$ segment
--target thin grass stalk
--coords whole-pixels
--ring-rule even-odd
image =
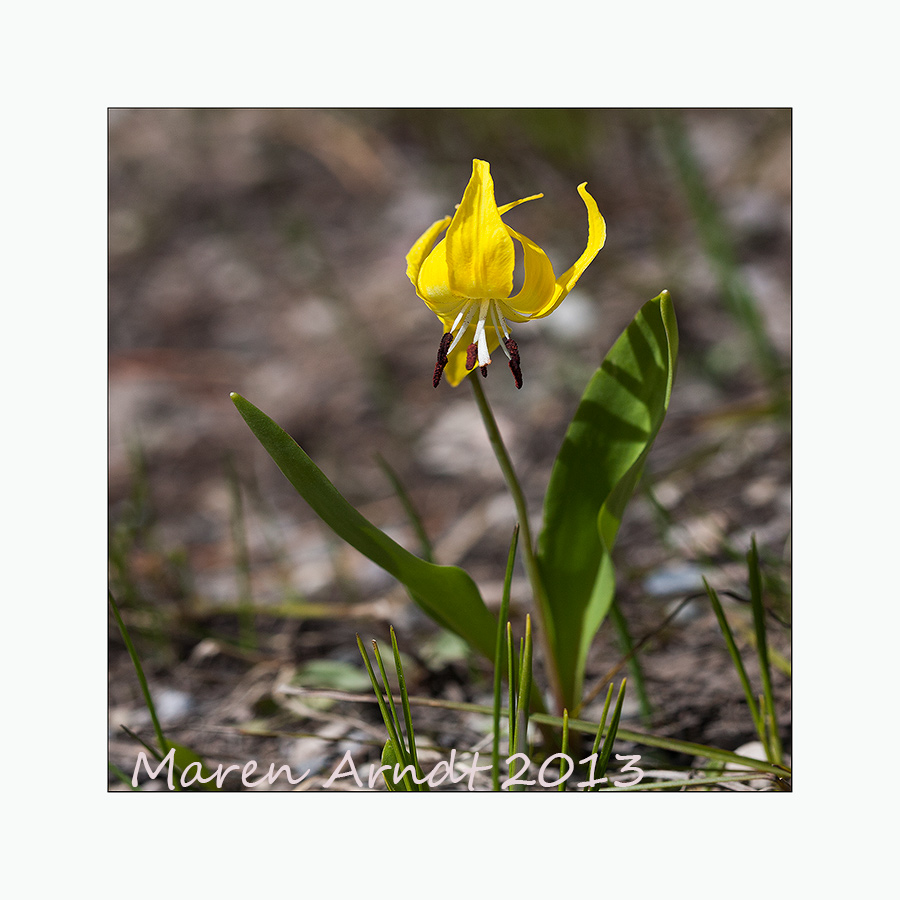
[[[230,522],[235,558],[235,567],[238,586],[238,621],[240,645],[245,649],[255,650],[257,646],[256,622],[250,571],[249,550],[246,533],[243,499],[239,479],[232,459],[229,455],[226,459],[226,474],[231,497]]]
[[[764,742],[770,762],[780,763],[783,754],[778,731],[768,652],[765,617],[765,610],[762,598],[762,583],[757,544],[754,536],[751,540],[751,548],[747,557],[750,592],[756,637],[757,652],[765,701],[764,705],[771,729],[771,742]]]
[[[664,790],[678,788],[704,786],[732,782],[740,782],[756,780],[762,777],[758,772],[741,774],[704,777],[703,778],[643,783],[621,787],[613,787],[604,788],[605,792],[615,792]],[[775,784],[775,778],[771,779]]]
[[[775,775],[782,778],[790,777],[792,768],[783,764],[777,765],[710,746],[623,728],[619,728],[616,733],[622,740],[645,746],[658,748],[718,762],[733,763],[757,771]],[[475,713],[489,717],[492,713],[492,706],[426,697],[409,696],[409,705]],[[370,694],[353,694],[332,690],[315,690],[281,687],[282,693],[341,700],[347,702],[367,703],[378,702],[378,697],[373,698]],[[529,718],[532,723],[554,729],[561,729],[562,717],[534,711]],[[569,717],[570,732],[574,731],[595,735],[598,728],[597,723]],[[274,732],[269,735],[282,735]]]
[[[757,705],[750,681],[717,593],[708,583],[704,577],[703,582],[710,600],[734,666],[740,679],[756,730],[762,743],[766,747],[766,740],[761,710]]]
[[[136,672],[144,698],[163,756],[168,753],[170,746],[164,734],[155,709],[148,683],[145,676],[136,650],[132,642],[115,600],[111,591],[108,591],[108,599],[121,634]]]
[[[387,705],[390,710],[397,735],[400,742],[400,751],[406,758],[407,762],[405,764],[411,763],[411,758],[407,746],[403,739],[403,732],[401,728],[389,681],[377,641],[372,640],[373,650],[383,683],[388,702]]]
[[[568,754],[569,742],[568,715],[568,710],[564,708],[563,713],[561,752],[564,756],[561,760],[561,769],[565,761],[564,757]],[[565,792],[565,780],[561,780],[557,788],[558,792]]]
[[[782,380],[782,367],[757,301],[749,289],[738,264],[733,242],[714,198],[706,185],[698,162],[683,124],[678,116],[668,111],[659,115],[664,145],[670,156],[694,217],[702,246],[712,266],[720,286],[721,292],[729,311],[745,330],[753,350],[753,357],[770,386],[773,398],[779,406],[785,406],[787,401]]]
[[[500,753],[500,732],[504,623],[508,621],[512,577],[516,551],[518,542],[519,527],[518,522],[514,527],[510,544],[498,623],[494,663],[493,708],[492,786],[494,791],[500,791],[499,757]]]
[[[433,547],[425,529],[422,520],[407,491],[394,470],[380,454],[376,454],[376,460],[390,482],[405,511],[411,525],[416,534],[422,549],[422,558],[429,562],[434,562]]]
[[[410,763],[394,724],[396,720],[396,714],[394,710],[389,714],[385,704],[383,695],[361,639],[357,633],[357,643],[372,684],[378,706],[390,738],[393,744],[396,755],[400,758],[401,766],[404,770]],[[415,789],[408,783],[406,774],[403,781],[407,784],[407,790],[411,791]]]
[[[592,755],[598,753],[610,706],[613,689],[612,683],[610,683],[608,689],[600,722],[597,731],[593,746],[591,751]]]
[[[630,653],[626,655],[601,677],[593,688],[588,691],[579,703],[574,712],[577,718],[583,708],[590,703],[598,696],[604,685],[612,684],[614,678],[644,646],[656,635],[662,632],[678,615],[689,602],[703,594],[697,594],[684,597],[662,622],[653,629],[643,635],[637,642]]]
[[[555,647],[555,635],[552,614],[536,557],[525,498],[488,400],[479,379],[473,376],[467,379],[471,385],[495,455],[515,504],[522,535],[523,557],[535,601],[535,607],[539,620],[539,635],[544,655],[548,680],[559,711],[565,705]]]
[[[525,637],[522,642],[519,687],[517,702],[518,711],[516,745],[527,751],[528,741],[528,730],[530,710],[530,698],[532,682],[532,658],[533,652],[531,618],[527,614],[526,619]],[[521,732],[521,741],[518,739]]]
[[[513,755],[516,751],[516,702],[517,682],[515,672],[512,631],[512,624],[507,621],[506,632],[508,679],[508,756]]]
[[[515,725],[516,732],[515,741],[516,751],[527,750],[527,746],[522,746],[522,730],[521,726],[523,711],[521,707],[523,680],[523,672],[522,665],[524,662],[524,636],[520,638],[519,644],[517,678],[516,710]]]
[[[119,724],[122,731],[135,741],[143,746],[154,758],[158,762],[162,762],[165,756],[159,750],[148,743],[136,733],[124,724]],[[165,752],[168,753],[171,748],[171,744]],[[177,765],[173,767],[179,771]]]
[[[392,647],[397,674],[402,706],[409,745],[409,752],[418,779],[423,780],[423,774],[418,761],[416,744],[407,689],[394,628],[390,626],[390,632]],[[421,787],[427,786],[423,783]]]
[[[141,788],[133,785],[132,783],[132,779],[116,765],[110,762],[108,762],[109,771],[130,790],[136,792],[141,792]]]
[[[628,626],[627,621],[623,615],[616,599],[614,599],[610,607],[610,616],[614,624],[622,651],[627,660],[628,668],[634,681],[642,718],[646,725],[652,716],[652,709],[646,687],[642,669]]]
[[[590,755],[586,759],[595,758],[589,768],[589,773],[590,779],[596,779],[596,764],[599,759],[599,751],[605,725],[610,705],[613,688],[612,682],[610,683],[608,689],[603,709],[601,720],[596,730],[596,733]],[[582,790],[589,791],[595,790],[596,786],[589,785]],[[568,728],[568,720],[566,724]]]
[[[611,756],[618,729],[622,708],[624,702],[627,679],[623,679],[621,683],[611,722],[605,737],[597,764],[595,778],[599,780],[605,778],[609,760]],[[593,790],[600,790],[600,784],[594,786]]]

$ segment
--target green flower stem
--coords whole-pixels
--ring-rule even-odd
[[[551,688],[556,701],[557,709],[561,711],[565,705],[555,652],[555,636],[552,631],[552,619],[548,600],[539,569],[530,528],[526,502],[491,408],[478,377],[472,376],[467,379],[471,385],[493,449],[506,482],[515,503],[520,527],[525,565],[536,603],[536,610],[540,624],[539,633]]]
[[[501,704],[502,672],[503,652],[505,647],[504,640],[508,618],[512,576],[519,535],[519,525],[516,523],[513,530],[508,557],[497,632],[494,666],[493,704],[493,733],[492,770],[493,791],[500,792],[499,759]]]

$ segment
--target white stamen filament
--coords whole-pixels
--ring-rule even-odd
[[[503,334],[508,340],[510,336],[505,320],[499,310],[498,304],[492,303],[491,310],[494,326],[497,332]],[[504,341],[501,341],[501,346],[507,359],[511,359],[510,353]]]
[[[456,330],[466,312],[470,309],[471,303],[473,301],[465,301],[462,305],[456,318],[450,330],[451,333]]]
[[[459,330],[449,347],[447,351],[448,355],[456,346],[466,331],[474,315],[476,301],[470,301],[466,307],[458,315],[451,332],[456,328],[465,311],[465,317]]]
[[[477,366],[483,366],[492,363],[488,347],[486,328],[489,324],[493,326],[498,334],[502,334],[508,341],[510,337],[510,330],[497,301],[491,299],[477,300],[473,299],[464,302],[449,331],[455,335],[446,352],[448,354],[456,348],[471,323],[477,308],[478,318],[472,341],[478,347]],[[500,344],[506,357],[510,359],[510,353],[503,339]]]

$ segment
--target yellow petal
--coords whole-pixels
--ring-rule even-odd
[[[586,182],[578,186],[578,191],[584,202],[588,212],[589,234],[587,246],[585,250],[573,266],[557,279],[553,295],[549,302],[532,315],[535,318],[545,317],[555,310],[579,279],[581,275],[603,246],[606,238],[606,225],[594,199],[586,189]]]
[[[473,172],[460,204],[448,228],[445,241],[450,287],[454,293],[471,298],[507,298],[511,292],[515,259],[513,243],[502,221],[495,201],[493,183],[488,162],[473,159]]]
[[[524,278],[522,287],[518,293],[500,304],[505,317],[510,321],[523,322],[527,321],[553,298],[556,286],[551,262],[542,249],[527,237],[515,231],[507,226],[509,233],[522,244],[524,255]]]
[[[468,346],[473,342],[476,326],[473,322],[467,329],[465,334],[449,356],[448,363],[444,371],[444,378],[453,386],[457,386],[470,372],[466,370],[465,365]],[[500,338],[493,326],[485,326],[485,334],[489,353],[492,354],[499,348]],[[477,366],[471,371],[476,373],[478,377],[482,377]],[[445,326],[448,330],[452,322],[445,322]],[[503,361],[506,362],[506,357],[502,356]]]
[[[523,203],[530,201],[534,199],[538,199],[544,197],[543,193],[539,193],[504,205],[504,206],[499,207],[498,211],[501,216],[513,208]]]
[[[447,260],[447,242],[445,238],[434,248],[424,261],[420,269],[416,286],[418,294],[437,316],[450,316],[450,323],[466,297],[457,294],[450,286],[450,272]]]
[[[423,263],[430,252],[437,237],[447,226],[451,220],[451,216],[447,216],[432,225],[414,244],[406,256],[407,266],[407,274],[413,285],[418,289],[418,275]]]

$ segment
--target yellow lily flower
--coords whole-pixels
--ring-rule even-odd
[[[489,163],[475,159],[470,180],[455,214],[435,222],[416,242],[407,255],[407,273],[418,295],[442,322],[445,330],[439,346],[433,382],[437,388],[443,373],[454,387],[477,366],[486,378],[492,352],[502,345],[518,389],[523,385],[517,343],[511,336],[509,322],[522,323],[549,315],[558,307],[606,241],[606,225],[584,182],[577,189],[587,208],[589,231],[587,247],[573,266],[557,279],[545,251],[504,223],[501,216],[517,205],[544,196],[540,193],[497,208]],[[524,279],[520,291],[511,297],[515,259],[514,239],[520,243],[524,257]],[[446,235],[435,247],[435,241],[446,228]]]

